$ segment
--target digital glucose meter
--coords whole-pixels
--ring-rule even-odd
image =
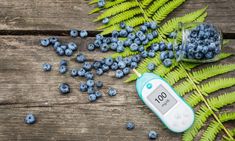
[[[150,73],[145,73],[142,75],[135,70],[133,70],[138,76],[139,78],[137,79],[136,86],[137,91],[139,96],[146,105],[157,115],[167,128],[174,132],[183,132],[189,128],[193,124],[194,120],[194,112],[190,106],[181,98],[167,82],[160,77],[154,74]]]

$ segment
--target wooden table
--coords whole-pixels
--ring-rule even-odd
[[[85,80],[69,77],[69,74],[63,75],[58,75],[58,64],[61,58],[54,53],[52,48],[44,48],[38,45],[39,39],[53,35],[57,35],[63,42],[73,41],[79,44],[79,52],[84,52],[90,60],[101,58],[106,55],[97,51],[90,53],[85,48],[87,44],[93,40],[93,36],[85,39],[72,39],[66,35],[69,28],[86,29],[90,31],[90,35],[94,35],[95,28],[100,24],[91,22],[97,15],[90,15],[86,14],[93,8],[88,6],[88,0],[4,0],[0,0],[0,106],[0,141],[19,140],[55,140],[106,141],[116,141],[125,140],[142,141],[147,140],[147,134],[149,130],[154,130],[158,131],[160,135],[158,140],[163,141],[180,140],[182,135],[173,133],[164,128],[162,123],[144,106],[136,95],[134,83],[129,84],[125,84],[120,80],[114,79],[112,73],[105,74],[103,77],[97,77],[97,80],[102,80],[105,85],[102,90],[105,94],[109,85],[118,89],[118,95],[112,98],[106,95],[95,103],[89,103],[87,99],[87,95],[78,91],[78,83]],[[185,13],[208,5],[208,16],[207,21],[220,26],[224,33],[225,37],[231,39],[230,46],[225,50],[235,53],[235,0],[188,0],[173,13],[169,16],[171,17]],[[68,82],[72,88],[72,92],[67,96],[63,96],[58,93],[58,85],[62,82]],[[34,113],[37,118],[37,123],[30,126],[23,123],[24,116],[30,112]],[[45,62],[53,63],[53,71],[46,73],[41,71],[41,65]],[[136,123],[136,129],[132,131],[128,131],[123,127],[128,119]],[[80,66],[74,61],[75,55],[72,58],[62,57],[70,61],[70,68]],[[224,109],[228,111],[234,111],[235,104]],[[234,62],[235,56],[228,60]],[[235,72],[227,74],[234,77]],[[235,122],[230,122],[229,125],[234,126]],[[231,89],[235,90],[233,86]]]

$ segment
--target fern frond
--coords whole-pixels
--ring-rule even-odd
[[[194,137],[198,134],[199,131],[202,127],[210,115],[212,114],[210,110],[204,105],[203,104],[197,112],[196,111],[195,117],[196,115],[195,121],[191,128],[186,131],[183,135],[183,138],[181,138],[185,141],[192,141]],[[212,107],[216,107],[218,109],[227,105],[231,104],[235,102],[235,92],[231,92],[233,93],[229,93],[221,95],[220,96],[209,99],[208,102],[211,108]],[[186,101],[190,104],[191,104],[188,100]],[[195,105],[190,105],[193,106]]]
[[[94,20],[95,21],[99,21],[107,17],[109,17],[125,11],[131,8],[138,6],[138,2],[137,4],[135,1],[126,1],[128,2],[124,2],[114,6],[110,8],[105,11]]]
[[[179,84],[180,85],[175,86],[175,90],[182,96],[183,96],[188,92],[189,92],[194,89],[194,87],[190,80],[188,79],[186,79],[186,80]]]
[[[126,25],[128,25],[134,27],[138,25],[142,24],[146,21],[144,17],[142,16],[138,16],[133,18],[132,18],[125,21]],[[110,33],[114,30],[120,30],[119,24],[115,24],[115,25],[105,28],[106,29],[102,32],[100,33],[103,35],[109,34]]]
[[[101,29],[106,28],[115,24],[119,24],[121,22],[131,18],[136,17],[134,16],[142,13],[140,12],[142,12],[140,8],[136,7],[138,8],[134,8],[124,12],[118,14],[112,17],[111,18],[109,23],[101,26],[96,29]],[[124,15],[126,16],[123,16]]]
[[[157,10],[157,12],[153,15],[153,19],[159,23],[166,18],[166,16],[170,13],[176,8],[182,4],[182,3],[186,1],[184,0],[175,0],[171,1],[167,3]]]
[[[201,140],[199,141],[214,141],[216,137],[216,136],[222,129],[221,125],[217,121],[213,120],[215,121],[212,121],[202,136]],[[235,112],[233,113],[224,113],[219,115],[219,119],[221,122],[225,122],[231,120],[235,120]]]
[[[89,5],[93,4],[98,3],[99,0],[93,0],[89,2]]]
[[[106,3],[104,7],[102,8],[97,7],[97,8],[94,9],[90,12],[88,13],[91,14],[101,11],[103,9],[107,9],[114,6],[119,4],[127,0],[116,0],[114,1],[106,1]]]
[[[197,71],[193,72],[192,73],[193,78],[199,82],[208,78],[218,75],[223,74],[227,72],[234,71],[235,69],[235,64],[231,64],[227,65],[215,65],[205,68],[201,69]]]
[[[153,15],[157,10],[167,2],[170,0],[155,0],[146,10],[147,16],[149,17]],[[146,2],[146,5],[150,4]],[[143,2],[143,6],[145,1],[145,0]]]
[[[224,88],[230,87],[234,85],[235,85],[235,78],[221,78],[223,79],[219,78],[221,79],[217,79],[213,81],[211,81],[205,84],[200,87],[201,91],[202,91],[208,94]]]

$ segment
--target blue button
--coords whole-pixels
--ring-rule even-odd
[[[148,89],[151,89],[152,88],[152,84],[150,83],[148,83],[147,86]]]

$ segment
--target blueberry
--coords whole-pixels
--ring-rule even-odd
[[[88,87],[87,92],[89,94],[94,94],[95,92],[95,91],[94,87]]]
[[[98,91],[95,92],[96,98],[98,98],[102,97],[102,93]]]
[[[105,58],[105,64],[109,66],[111,66],[113,63],[113,58],[111,57],[107,57],[109,58]]]
[[[147,35],[143,34],[139,36],[140,41],[142,41],[146,40],[146,36]]]
[[[73,52],[71,49],[66,49],[65,51],[65,55],[69,57],[72,56]]]
[[[142,26],[141,24],[140,29],[142,32],[146,32],[147,30],[147,26],[143,25]]]
[[[99,69],[97,68],[101,67],[101,62],[99,61],[94,61],[93,64],[93,68],[95,69]]]
[[[142,45],[140,46],[139,46],[138,50],[139,52],[143,52],[145,49],[143,45]]]
[[[117,38],[119,34],[119,32],[115,30],[113,31],[112,32],[112,37]]]
[[[44,39],[40,40],[40,42],[41,46],[46,47],[50,45],[50,43],[49,39]]]
[[[96,40],[103,40],[104,39],[103,35],[99,34],[96,35]]]
[[[168,43],[167,46],[167,50],[172,50],[173,48],[173,44],[172,43]]]
[[[76,51],[78,49],[77,45],[73,42],[69,42],[71,43],[68,43],[68,48],[72,50],[72,51]]]
[[[118,38],[114,37],[112,37],[111,40],[112,43],[116,43],[118,40]]]
[[[125,68],[126,67],[126,63],[123,61],[119,61],[118,63],[118,67],[121,69]]]
[[[96,74],[100,76],[101,75],[103,74],[103,69],[99,68],[96,70]]]
[[[148,57],[148,52],[145,50],[141,52],[141,57],[144,58]]]
[[[203,58],[203,54],[199,52],[197,52],[197,54],[196,52],[194,56],[195,58],[196,59],[202,59]]]
[[[111,38],[109,37],[107,37],[103,39],[103,43],[105,43],[109,44],[111,42]]]
[[[138,45],[136,43],[132,43],[130,47],[131,51],[137,51],[138,49]]]
[[[80,37],[83,38],[87,37],[88,36],[88,32],[85,30],[81,30],[80,33]]]
[[[70,36],[73,37],[78,37],[78,31],[75,29],[71,29],[70,32]]]
[[[57,48],[61,46],[61,43],[57,41],[57,43],[56,41],[53,45],[53,47],[56,51]]]
[[[63,74],[67,72],[67,66],[62,65],[60,66],[59,67],[59,73]]]
[[[154,37],[153,37],[152,33],[148,33],[147,35],[147,39],[150,41],[153,40]]]
[[[170,67],[172,65],[172,61],[170,59],[166,59],[163,61],[163,65],[166,67]]]
[[[109,70],[109,66],[105,64],[102,65],[102,70],[105,72]]]
[[[95,40],[94,43],[95,47],[98,48],[102,45],[102,44],[101,40]]]
[[[141,44],[141,42],[139,38],[137,38],[134,40],[134,44],[135,43],[139,45]]]
[[[94,77],[94,76],[92,72],[86,72],[85,75],[85,77],[87,80],[95,78]]]
[[[126,57],[122,60],[127,64],[125,65],[130,65],[132,61],[133,60],[129,57]]]
[[[78,70],[76,69],[72,69],[71,72],[71,76],[74,77],[78,76]]]
[[[66,94],[70,93],[70,86],[66,83],[61,83],[59,86],[59,90],[61,94]]]
[[[123,30],[126,26],[127,25],[123,22],[122,23],[121,21],[120,26]]]
[[[149,131],[148,136],[149,139],[154,140],[158,137],[158,133],[154,131]]]
[[[134,30],[133,27],[129,26],[126,26],[126,29],[128,33],[132,32]]]
[[[220,53],[221,51],[221,49],[219,48],[215,48],[214,52],[216,55]]]
[[[111,96],[115,96],[117,94],[117,90],[114,88],[110,87],[108,90],[108,95]]]
[[[132,40],[136,39],[134,38],[136,37],[134,33],[129,33],[127,37]]]
[[[137,62],[131,62],[131,65],[130,66],[132,69],[137,68],[138,65]]]
[[[96,81],[96,83],[95,83],[97,88],[99,88],[99,89],[103,87],[103,82],[101,81]]]
[[[136,36],[139,37],[144,34],[143,32],[139,30],[139,31],[136,32]]]
[[[129,130],[133,130],[135,128],[135,124],[134,123],[129,121],[129,122],[126,123],[126,129]]]
[[[123,30],[120,30],[119,34],[121,37],[125,37],[129,34],[128,33],[125,29],[121,29]]]
[[[91,102],[95,102],[96,100],[96,95],[95,94],[92,94],[88,95],[88,100]]]
[[[60,48],[63,48],[61,49],[65,50],[67,49],[67,45],[61,45]]]
[[[85,76],[86,70],[82,68],[78,70],[78,76],[83,77]]]
[[[131,58],[135,58],[136,62],[140,62],[141,60],[141,56],[139,54],[134,56]]]
[[[149,69],[147,70],[153,71],[155,69],[156,65],[153,63],[149,63],[147,67]]]
[[[118,47],[117,43],[111,43],[110,47],[112,51],[113,50],[116,51],[117,49],[117,45]]]
[[[152,32],[153,38],[156,38],[158,36],[158,32],[156,31],[154,31]]]
[[[56,52],[59,56],[63,56],[65,52],[64,49],[60,48],[62,47],[57,47]]]
[[[103,43],[100,48],[101,52],[107,52],[109,49],[109,45],[108,47],[107,43]]]
[[[138,58],[136,56],[132,56],[131,59],[132,62],[138,62]]]
[[[142,25],[145,25],[148,29],[150,26],[150,22],[146,22]]]
[[[154,30],[155,29],[157,29],[157,23],[155,22],[150,22],[150,28]]]
[[[149,57],[153,58],[155,55],[155,51],[153,50],[149,50],[148,55]]]
[[[168,56],[169,56],[167,51],[162,51],[160,54],[160,60],[162,60],[162,61],[168,58]]]
[[[104,18],[102,21],[103,24],[108,24],[109,22],[109,18]]]
[[[160,51],[164,51],[166,48],[166,46],[164,42],[160,42],[159,45]]]
[[[116,51],[119,53],[123,52],[124,51],[124,47],[122,46],[118,46]]]
[[[123,61],[123,60],[122,56],[117,56],[119,57],[116,57],[115,61],[116,59],[116,62]]]
[[[177,32],[175,31],[173,32],[172,32],[167,36],[170,38],[175,38],[177,36]]]
[[[130,46],[133,42],[131,39],[128,39],[124,41],[124,46],[126,47]]]
[[[88,79],[86,83],[88,87],[93,87],[95,83],[94,80],[90,79],[89,80]]]
[[[123,46],[124,44],[124,42],[120,40],[118,40],[117,43],[118,46]]]
[[[43,71],[51,71],[52,67],[52,65],[47,63],[45,63],[42,65]]]
[[[59,40],[57,39],[59,38],[53,37],[49,37],[50,44],[52,44],[52,45]]]
[[[100,7],[100,8],[105,6],[105,1],[103,0],[99,0],[98,3],[98,7]]]
[[[148,44],[149,40],[147,39],[146,39],[141,43],[144,45]]]
[[[130,68],[126,67],[123,69],[124,76],[125,75],[126,75],[130,73]]]
[[[159,50],[159,44],[155,43],[151,45],[151,49],[155,51],[155,52]]]
[[[67,66],[68,65],[68,61],[66,60],[61,60],[59,65],[62,66]]]
[[[174,55],[173,51],[169,51],[168,53],[168,57],[171,59],[175,58],[174,57]]]
[[[124,75],[123,71],[121,70],[116,70],[115,74],[116,78],[122,78]]]
[[[213,52],[207,52],[207,54],[205,54],[206,59],[212,59],[214,56]]]
[[[87,48],[90,52],[91,51],[95,50],[95,45],[91,43],[89,44],[88,44]]]
[[[111,66],[112,71],[113,70],[117,70],[118,69],[118,65],[117,62],[114,62]]]
[[[86,92],[88,88],[87,84],[86,84],[82,82],[81,84],[80,82],[79,90],[82,92]]]
[[[34,124],[36,122],[36,118],[34,114],[30,113],[28,114],[27,114],[24,120],[25,123],[28,124]]]
[[[88,62],[84,62],[83,67],[86,71],[88,71],[92,69],[92,65]]]

